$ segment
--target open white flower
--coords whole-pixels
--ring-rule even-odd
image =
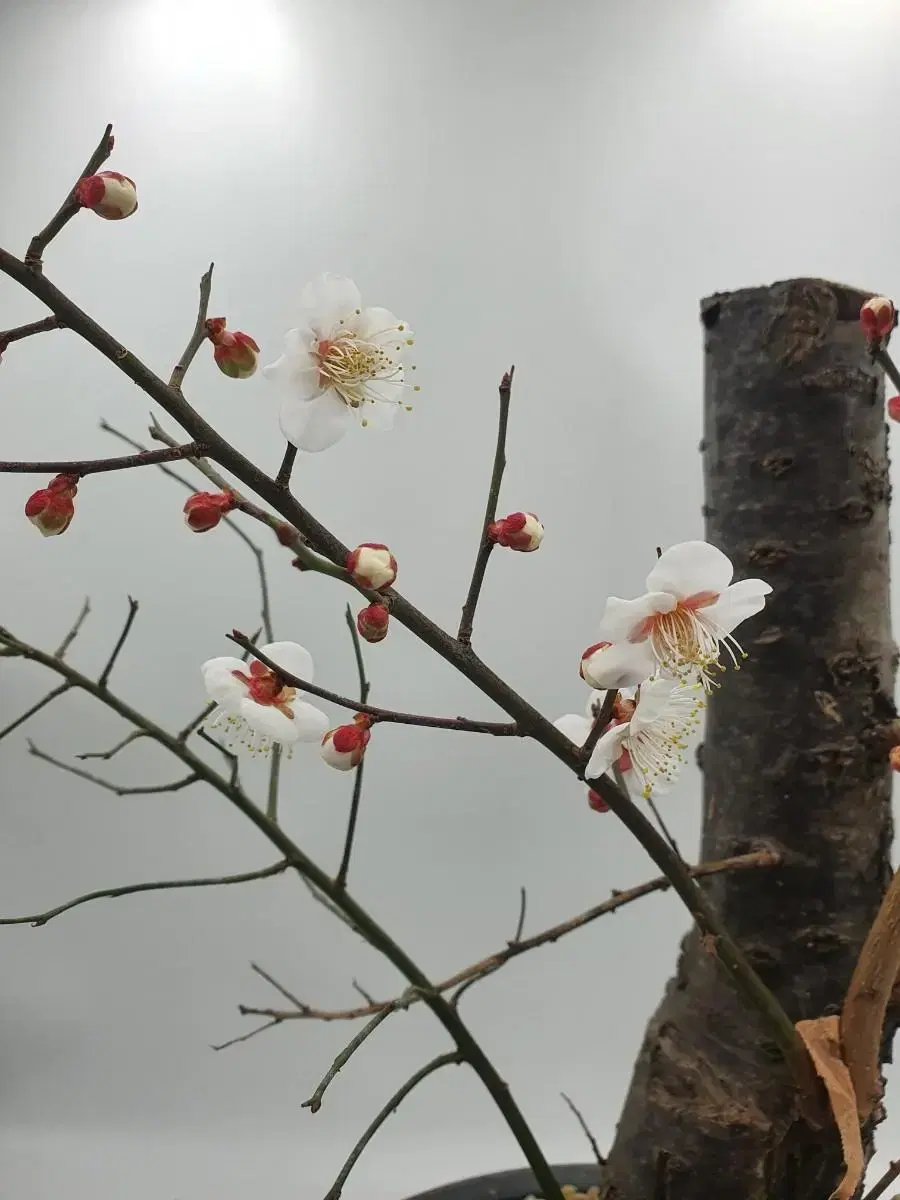
[[[247,663],[235,657],[226,656],[209,660],[201,667],[208,697],[218,705],[208,725],[216,727],[223,719],[229,726],[233,739],[243,742],[253,752],[267,752],[274,743],[289,747],[297,742],[320,742],[330,723],[325,713],[300,699],[301,693],[291,687],[284,686],[276,674],[257,660]],[[278,642],[260,647],[260,652],[288,673],[311,682],[313,677],[313,659],[305,648],[293,642]]]
[[[703,687],[698,678],[689,683],[662,676],[647,680],[639,689],[636,705],[628,720],[613,724],[601,735],[585,771],[585,780],[588,784],[609,770],[617,761],[622,768],[636,772],[635,782],[644,796],[649,796],[653,790],[672,783],[683,765],[688,736],[700,723],[700,713],[705,703]],[[623,754],[627,754],[627,761],[621,762]]]
[[[698,673],[707,689],[711,683],[711,672],[718,668],[720,649],[724,644],[735,664],[743,651],[731,634],[738,624],[761,610],[772,587],[758,578],[731,583],[734,567],[725,554],[705,541],[691,541],[676,545],[663,553],[647,577],[647,593],[634,600],[609,597],[598,631],[600,637],[610,642],[647,643],[662,669],[680,676]]]
[[[585,709],[585,716],[573,713],[565,714],[553,722],[554,726],[579,748],[583,746],[600,713],[607,694],[606,690],[591,690]],[[635,702],[631,697],[635,690],[628,687],[628,697],[620,690],[614,702],[609,722],[605,729],[610,730],[629,721],[635,710]],[[616,766],[622,774],[629,790],[633,790],[635,772],[627,749],[623,748],[610,765]],[[637,788],[639,793],[642,785],[638,781]]]
[[[391,428],[399,407],[408,407],[403,358],[414,341],[408,326],[383,307],[362,308],[359,290],[350,279],[326,273],[305,286],[301,296],[302,324],[286,333],[284,354],[262,372],[284,386],[286,394],[280,413],[280,425],[286,439],[303,451],[314,452],[325,450],[341,439],[353,424],[384,430]]]

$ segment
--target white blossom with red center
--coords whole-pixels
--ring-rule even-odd
[[[286,334],[283,356],[265,368],[263,374],[282,385],[286,394],[280,413],[280,427],[288,441],[303,451],[314,452],[325,450],[341,439],[353,424],[381,430],[391,429],[399,408],[409,409],[405,359],[414,340],[408,326],[383,307],[362,308],[359,290],[350,279],[326,273],[305,286],[300,298],[304,321]]]
[[[553,722],[554,726],[579,748],[583,746],[601,710],[607,694],[604,690],[591,690],[585,709],[585,715],[571,713],[565,714]],[[614,701],[610,720],[605,727],[605,732],[629,721],[634,713],[636,705],[632,698],[619,694]],[[612,765],[616,766],[631,789],[633,764],[627,748],[622,747],[621,752]],[[606,811],[605,806],[596,811]]]
[[[632,600],[609,597],[600,625],[600,637],[612,643],[627,643],[636,647],[645,642],[662,670],[682,678],[698,675],[707,689],[712,685],[712,672],[723,669],[718,659],[723,645],[734,663],[745,654],[731,633],[741,622],[762,610],[772,587],[760,579],[746,579],[732,584],[733,566],[727,555],[704,541],[690,541],[673,546],[661,555],[647,579],[647,594]]]
[[[321,756],[326,763],[336,769],[344,771],[356,768],[362,761],[370,736],[371,718],[365,714],[357,714],[353,722],[329,730],[323,737],[320,750]]]
[[[638,690],[635,702],[628,702],[601,735],[585,770],[585,780],[588,784],[618,764],[631,788],[647,797],[673,783],[684,763],[689,736],[700,726],[700,715],[705,704],[705,694],[701,681],[686,682],[662,676],[645,681]]]
[[[277,674],[255,659],[248,664],[235,657],[226,656],[212,659],[203,664],[202,671],[207,694],[217,707],[208,725],[214,727],[224,720],[234,740],[242,742],[253,752],[268,752],[274,743],[288,748],[298,742],[319,742],[328,729],[329,722],[325,713],[301,699],[302,693],[284,684]],[[260,647],[260,652],[289,674],[311,682],[313,677],[313,659],[305,648],[293,642],[278,642]]]

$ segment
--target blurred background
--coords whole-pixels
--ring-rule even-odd
[[[512,361],[516,379],[501,510],[533,509],[548,529],[539,555],[495,554],[477,620],[476,645],[487,661],[549,716],[582,709],[587,694],[576,670],[608,594],[639,591],[657,547],[701,535],[701,296],[807,273],[898,296],[898,167],[891,147],[900,90],[893,55],[900,13],[888,0],[852,5],[831,0],[654,0],[305,2],[301,0],[8,0],[0,16],[0,243],[19,254],[64,197],[108,121],[116,126],[115,168],[137,180],[141,210],[119,226],[83,213],[48,250],[47,275],[147,363],[167,374],[193,326],[200,273],[216,260],[212,312],[256,337],[270,362],[296,317],[303,282],[323,269],[353,276],[366,303],[387,306],[414,327],[421,396],[393,434],[361,433],[300,462],[293,478],[301,500],[345,542],[387,541],[400,559],[400,588],[443,625],[455,629],[477,542],[495,435],[497,381]],[[423,1010],[391,1017],[342,1072],[315,1117],[300,1107],[356,1026],[295,1022],[216,1054],[209,1046],[251,1029],[236,1005],[279,1002],[248,965],[254,959],[312,1005],[352,1005],[352,979],[382,998],[403,990],[395,972],[313,903],[298,880],[286,876],[235,888],[138,896],[83,907],[41,928],[0,928],[0,1195],[5,1200],[284,1200],[323,1195],[363,1127],[402,1081],[447,1041]],[[591,813],[581,790],[538,748],[452,733],[382,728],[370,747],[351,890],[428,972],[440,978],[502,946],[514,931],[521,885],[528,889],[527,933],[564,918],[656,872],[614,817]],[[91,478],[66,537],[42,541],[20,510],[39,480],[0,475],[1,623],[52,650],[89,594],[93,611],[69,658],[84,671],[99,671],[134,595],[141,612],[113,679],[121,695],[175,730],[203,706],[199,663],[229,650],[225,631],[258,627],[258,585],[252,557],[227,528],[197,538],[181,522],[184,492],[154,469]],[[654,896],[517,961],[468,994],[464,1010],[553,1160],[590,1160],[589,1146],[558,1094],[567,1092],[608,1147],[645,1023],[673,966],[686,915],[672,896]],[[0,915],[35,912],[104,885],[255,869],[277,857],[242,818],[206,789],[120,799],[27,755],[26,734],[58,757],[109,747],[127,728],[99,705],[69,694],[2,745]],[[148,399],[73,334],[59,331],[12,346],[0,369],[3,458],[98,457],[125,449],[97,428],[101,417],[136,438],[146,437]],[[348,1200],[394,1200],[450,1179],[521,1164],[518,1150],[476,1079],[463,1069],[429,1079],[367,1149],[343,1193]],[[346,693],[357,685],[340,586],[290,570],[290,556],[260,532],[270,570],[276,633],[310,648],[321,684]],[[375,703],[429,712],[498,717],[489,703],[398,627],[367,653]],[[282,453],[272,386],[224,379],[204,346],[185,388],[193,404],[252,459],[274,471]],[[351,784],[308,752],[285,765],[282,813],[290,834],[332,871],[340,855]],[[38,668],[11,662],[0,672],[0,727],[56,684]],[[109,764],[108,777],[127,785],[178,777],[161,751],[138,741]],[[700,783],[692,766],[664,808],[683,847],[696,846]],[[0,279],[0,329],[45,315],[28,295]],[[900,1153],[900,1100],[879,1132],[880,1162]],[[246,772],[260,796],[264,768]]]

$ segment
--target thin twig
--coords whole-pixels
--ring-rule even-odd
[[[121,633],[97,682],[99,687],[104,690],[107,686],[109,678],[119,655],[129,635],[139,607],[139,602],[128,595],[128,613]]]
[[[358,818],[365,762],[364,757],[355,769],[354,782],[342,857],[335,881],[336,887],[346,888],[350,862]],[[351,608],[348,603],[345,612],[345,620],[351,635],[359,682],[360,702],[365,704],[370,693],[370,683],[367,677],[360,639]]]
[[[9,329],[0,332],[0,355],[2,355],[10,344],[40,333],[63,328],[62,322],[54,315],[40,320]]]
[[[280,1024],[280,1020],[274,1019],[263,1023],[250,1031],[244,1034],[236,1036],[224,1042],[210,1045],[210,1049],[217,1051],[222,1051],[240,1043],[248,1041],[263,1032]]]
[[[112,152],[114,144],[111,124],[109,124],[78,179],[61,206],[42,231],[32,238],[24,257],[25,264],[38,275],[42,270],[42,255],[47,246],[82,207],[75,196],[75,188],[80,180],[96,173],[101,165],[107,160]]]
[[[201,727],[196,730],[199,737],[214,747],[229,761],[231,769],[229,780],[230,786],[235,787],[239,785],[239,760],[237,755],[226,746],[210,735],[205,728]]]
[[[888,1187],[900,1176],[900,1159],[891,1162],[883,1174],[861,1200],[878,1200],[886,1192]]]
[[[63,659],[67,651],[78,635],[84,622],[89,614],[91,609],[89,597],[86,597],[81,610],[78,616],[72,626],[67,633],[55,653],[55,657],[61,660]]]
[[[130,744],[139,739],[148,736],[143,730],[137,729],[131,731],[111,748],[109,750],[97,752],[85,752],[75,756],[80,760],[101,759],[105,761],[109,760]]]
[[[505,450],[514,366],[510,368],[502,377],[499,389],[499,411],[498,430],[494,461],[486,505],[481,537],[469,588],[462,612],[457,641],[464,646],[470,646],[475,613],[489,560],[494,544],[488,536],[489,525],[495,520],[501,482],[506,464]]]
[[[69,683],[63,683],[48,693],[25,712],[15,719],[0,731],[0,741],[18,728],[34,715],[55,699],[71,689]]]
[[[181,779],[166,784],[141,786],[120,786],[75,766],[53,757],[38,748],[30,739],[27,747],[31,755],[49,763],[66,772],[93,783],[119,796],[153,794],[161,794],[181,790],[198,781],[198,776],[192,773]]]
[[[278,486],[287,489],[290,484],[291,477],[297,454],[297,447],[288,442],[286,447],[281,465],[275,478]]]
[[[576,916],[527,938],[507,942],[504,948],[459,971],[435,985],[437,991],[444,992],[473,980],[484,978],[498,970],[510,960],[541,946],[553,943],[603,916],[655,892],[664,892],[672,886],[669,878],[661,876],[626,890],[616,890],[610,898]],[[317,1009],[304,1004],[302,1013],[240,1005],[241,1014],[283,1019],[346,1020],[367,1018],[398,1003],[399,997],[385,1001],[378,1001],[366,996],[367,1005],[339,1010]],[[711,862],[690,868],[691,877],[701,878],[724,872],[771,868],[781,865],[783,859],[776,851],[764,849],[739,856]]]
[[[517,737],[525,736],[516,723],[479,721],[461,717],[438,717],[394,711],[355,701],[336,693],[300,679],[282,669],[256,647],[251,639],[234,629],[227,637],[270,669],[288,685],[351,710],[371,716],[375,722],[402,724],[430,728],[489,734],[494,736]]]
[[[391,1013],[394,1009],[386,1009],[375,1014],[363,1028],[337,1056],[310,1098],[302,1103],[302,1107],[310,1109],[311,1113],[316,1113],[320,1110],[324,1094],[330,1084],[356,1051],[363,1043]]]
[[[136,454],[89,460],[11,461],[0,461],[0,473],[46,474],[65,473],[79,478],[92,474],[157,465],[193,457],[203,453],[205,448],[198,441],[158,450],[148,450]]]
[[[352,1170],[365,1148],[388,1118],[417,1085],[430,1075],[445,1066],[453,1064],[460,1064],[463,1060],[459,1052],[449,1052],[436,1057],[418,1071],[397,1090],[377,1115],[354,1147],[332,1186],[327,1193],[323,1200],[340,1200],[344,1185]]]
[[[177,735],[177,740],[183,742],[213,713],[217,706],[216,701],[210,701]]]
[[[355,978],[351,982],[352,986],[363,998],[366,1002],[374,1007],[376,1006],[376,1002],[370,993],[361,986]]]
[[[282,753],[280,744],[274,744],[272,748],[267,794],[267,802],[266,813],[270,820],[277,823],[278,811],[278,799],[280,775],[282,759]]]
[[[523,885],[520,889],[520,905],[518,918],[515,932],[510,944],[517,944],[521,941],[523,933],[526,915],[527,903],[527,893],[526,889]]]
[[[210,263],[209,267],[202,277],[200,283],[198,313],[190,339],[181,357],[173,370],[169,380],[169,386],[180,392],[184,377],[196,354],[206,337],[206,324],[214,264]]]
[[[290,865],[286,859],[267,867],[254,871],[225,876],[150,882],[102,889],[90,892],[42,913],[12,918],[0,918],[0,925],[29,924],[36,927],[44,925],[54,918],[70,910],[98,899],[115,898],[144,892],[209,887],[244,883],[285,873]]]
[[[659,828],[665,838],[674,852],[681,858],[681,853],[677,844],[673,836],[669,830],[651,795],[646,796],[648,806],[653,814]],[[619,787],[623,786],[620,782]]]
[[[566,1093],[561,1092],[560,1095],[575,1117],[590,1144],[593,1153],[598,1166],[602,1167],[606,1166],[607,1160],[600,1150],[598,1142],[589,1127],[585,1119],[580,1111]]]
[[[580,750],[579,756],[586,765],[591,757],[599,739],[612,719],[618,693],[614,688],[606,692],[597,712],[595,713],[594,722],[583,745]]]
[[[258,964],[251,962],[251,969],[290,1002],[294,1005],[297,1011],[303,1012],[307,1010],[308,1006],[301,1001],[288,989],[262,968]]]
[[[894,385],[900,391],[900,371],[894,362],[889,352],[884,348],[879,348],[874,351],[874,359],[879,363]]]

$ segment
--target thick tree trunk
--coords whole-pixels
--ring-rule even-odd
[[[884,734],[893,717],[894,650],[889,625],[888,469],[882,383],[858,327],[859,307],[869,294],[819,280],[796,280],[711,297],[701,305],[706,337],[705,461],[707,538],[733,558],[737,577],[762,576],[775,588],[765,612],[737,632],[749,656],[739,672],[729,671],[711,701],[701,761],[704,774],[703,858],[720,858],[770,843],[785,850],[786,865],[776,871],[714,877],[704,885],[757,970],[794,1020],[832,1013],[841,1004],[857,955],[887,886],[892,826]],[[788,1075],[745,1004],[693,932],[684,941],[676,974],[647,1029],[610,1158],[610,1200],[828,1200],[841,1156],[831,1129],[814,1135],[797,1116]]]

